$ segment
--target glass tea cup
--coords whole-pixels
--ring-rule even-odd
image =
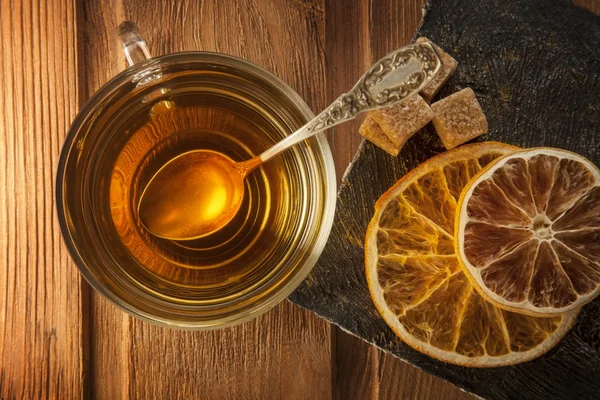
[[[156,171],[176,155],[195,149],[210,149],[222,152],[236,161],[250,159],[302,126],[315,115],[292,89],[269,72],[244,60],[222,54],[203,52],[188,52],[151,57],[134,24],[127,21],[118,28],[129,67],[106,84],[90,99],[74,120],[62,149],[57,174],[56,191],[59,222],[69,252],[87,281],[107,299],[129,314],[156,324],[183,329],[215,329],[243,322],[259,315],[284,300],[310,272],[322,251],[332,226],[336,195],[335,171],[330,150],[324,134],[317,135],[265,164],[246,178],[245,197],[241,209],[233,220],[221,229],[202,239],[180,242],[157,238],[146,231],[137,217],[137,203],[145,186]]]

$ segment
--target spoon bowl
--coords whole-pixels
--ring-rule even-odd
[[[141,221],[149,232],[159,237],[172,240],[191,240],[200,238],[215,232],[225,226],[235,215],[239,209],[244,195],[244,177],[260,164],[255,158],[243,163],[237,163],[221,153],[210,150],[193,150],[179,155],[168,162],[153,176],[142,193],[138,206],[138,214]]]

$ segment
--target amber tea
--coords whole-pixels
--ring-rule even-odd
[[[308,274],[322,250],[332,225],[335,206],[335,176],[332,158],[324,136],[316,136],[279,155],[246,176],[239,210],[230,221],[220,228],[193,240],[169,240],[150,234],[141,222],[138,208],[144,189],[162,167],[179,155],[197,150],[206,150],[226,156],[235,162],[250,160],[305,124],[312,112],[288,86],[261,68],[230,56],[208,53],[182,53],[155,58],[135,65],[103,87],[84,108],[74,122],[62,152],[57,177],[58,216],[68,249],[83,274],[95,289],[118,306],[135,316],[159,324],[178,328],[209,329],[232,325],[259,315],[287,297]],[[194,206],[173,208],[185,216]],[[219,177],[209,174],[214,184]]]
[[[189,241],[173,241],[159,238],[149,233],[140,222],[137,207],[141,194],[150,179],[166,162],[180,154],[197,149],[206,149],[221,153],[236,161],[250,159],[268,147],[275,132],[264,132],[270,125],[259,115],[242,109],[236,110],[235,104],[218,104],[229,101],[215,97],[209,106],[182,106],[164,107],[134,133],[118,155],[112,174],[110,189],[110,206],[113,223],[122,242],[136,259],[147,268],[152,284],[170,283],[189,288],[223,289],[222,296],[232,295],[237,285],[258,277],[269,276],[269,271],[259,271],[269,265],[269,259],[289,250],[295,233],[289,226],[288,219],[302,217],[295,214],[294,206],[300,199],[292,199],[290,191],[297,182],[292,182],[284,156],[264,165],[246,178],[244,196],[240,210],[223,228],[205,237]],[[274,239],[284,237],[281,241]]]

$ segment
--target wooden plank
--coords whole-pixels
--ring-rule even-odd
[[[327,92],[328,105],[339,96],[352,88],[358,79],[372,63],[369,22],[370,18],[370,2],[364,1],[359,2],[356,7],[349,7],[347,2],[340,0],[326,0],[326,38]],[[329,130],[328,135],[329,141],[333,155],[339,184],[346,169],[360,144],[362,137],[356,134],[360,123],[360,118],[343,124]]]
[[[344,332],[339,328],[335,328],[335,372],[333,392],[334,399],[338,400],[369,399],[379,399],[380,384],[387,385],[390,380],[398,376],[389,376],[380,381],[379,361],[382,355],[380,350],[349,334]]]
[[[129,385],[125,383],[130,381],[130,358],[132,350],[130,327],[132,318],[114,307],[90,288],[88,314],[89,322],[87,336],[89,351],[89,358],[86,368],[87,383],[91,397],[99,399],[125,399],[129,397]],[[81,83],[85,99],[89,97],[116,74],[126,68],[126,62],[116,35],[116,27],[123,19],[123,6],[119,0],[110,1],[82,2],[78,21],[85,45],[81,67],[84,72]]]
[[[286,302],[256,320],[237,327],[215,332],[184,332],[155,327],[127,316],[94,293],[91,299],[90,384],[94,398],[229,398],[234,399],[331,398],[331,349],[329,325],[312,314]],[[298,91],[311,107],[318,109],[325,105],[325,92],[313,89],[324,87],[324,12],[321,2],[257,1],[234,2],[158,1],[143,2],[99,1],[84,2],[82,13],[82,26],[86,43],[94,43],[86,50],[84,63],[88,76],[86,88],[88,97],[111,77],[122,70],[125,65],[115,34],[117,24],[126,19],[136,20],[154,55],[187,50],[217,51],[245,58],[274,72]]]
[[[385,354],[380,357],[379,372],[380,370],[379,399],[412,399],[435,400],[459,400],[476,399],[473,395],[462,391],[448,382],[420,370],[408,364],[389,354]]]
[[[329,103],[351,88],[372,62],[370,28],[371,2],[361,1],[354,7],[349,7],[347,2],[342,0],[325,0],[326,22],[327,98]],[[379,377],[378,370],[380,351],[364,342],[344,332],[339,328],[333,327],[334,350],[334,358],[333,397],[340,400],[377,398]],[[362,139],[357,133],[361,118],[328,130],[328,136],[335,163],[338,185],[341,181],[343,175]],[[386,6],[383,1],[381,6]]]
[[[433,0],[420,31],[451,51],[459,63],[458,71],[442,91],[442,97],[468,85],[474,88],[487,115],[491,130],[484,140],[497,140],[528,147],[542,145],[562,147],[578,152],[599,164],[598,125],[600,71],[598,57],[592,44],[600,40],[598,18],[561,0],[543,1],[517,0],[509,2],[457,0]],[[595,301],[584,308],[576,326],[554,350],[537,360],[510,367],[491,369],[469,369],[442,363],[415,351],[400,341],[381,319],[370,298],[364,275],[362,242],[376,199],[403,174],[443,149],[434,133],[427,129],[407,142],[398,159],[389,157],[368,143],[361,146],[352,168],[342,183],[334,229],[322,257],[309,278],[310,285],[302,285],[290,298],[296,302],[369,342],[431,373],[442,377],[465,389],[485,397],[501,399],[516,398],[595,398],[600,390],[595,372],[600,368],[598,353],[598,320],[600,301]]]
[[[130,336],[131,317],[117,309],[90,288],[87,312],[89,323],[86,337],[89,349],[89,358],[86,367],[86,382],[91,397],[101,399],[121,399],[128,398],[128,386],[124,382],[130,382],[129,358],[132,351]],[[84,46],[81,67],[84,72],[80,84],[83,88],[84,98],[87,99],[104,84],[120,71],[126,68],[126,62],[122,54],[121,46],[116,38],[116,25],[123,20],[121,3],[116,0],[106,2],[83,2],[78,17],[79,28],[82,32]]]
[[[64,0],[33,1],[29,0],[1,1],[0,10],[1,59],[0,78],[4,93],[0,97],[0,264],[0,399],[58,398],[70,399],[83,398],[84,350],[83,342],[84,318],[82,314],[82,281],[61,240],[54,204],[54,181],[60,147],[71,122],[80,106],[77,76],[79,58],[75,7],[73,2]]]

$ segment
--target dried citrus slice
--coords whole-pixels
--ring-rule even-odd
[[[456,249],[462,267],[484,297],[504,308],[532,315],[549,315],[577,308],[600,294],[600,172],[596,166],[581,156],[564,150],[545,148],[535,148],[507,156],[482,171],[467,184],[459,200],[456,224]]]
[[[547,318],[533,317],[504,310],[485,300],[477,291],[461,269],[454,251],[454,238],[453,233],[456,203],[463,188],[470,178],[493,160],[519,150],[515,147],[493,142],[484,142],[460,147],[430,159],[406,175],[383,195],[375,205],[375,214],[368,227],[365,245],[365,258],[367,282],[375,305],[386,322],[401,339],[415,349],[445,362],[472,367],[491,367],[513,364],[535,358],[547,351],[561,339],[574,323],[577,311]]]

